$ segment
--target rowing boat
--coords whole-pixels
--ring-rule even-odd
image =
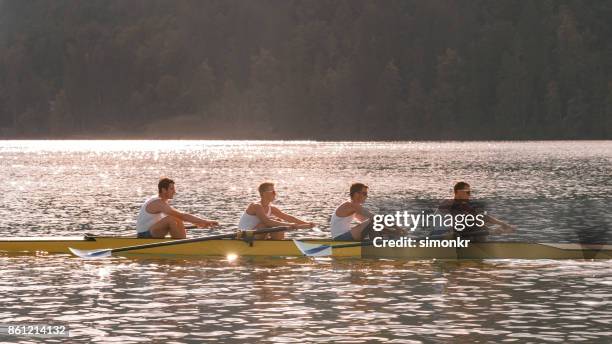
[[[495,242],[473,243],[466,248],[379,248],[372,246],[353,246],[354,242],[343,242],[320,239],[302,239],[301,241],[309,244],[337,246],[342,244],[347,247],[333,249],[331,257],[419,259],[612,259],[612,244],[566,244]],[[177,256],[303,256],[302,252],[296,247],[292,240],[261,240],[250,243],[236,239],[220,239],[141,249],[120,253],[127,256],[142,255]],[[70,253],[69,247],[80,250],[99,250],[170,241],[174,239],[141,239],[130,237],[85,236],[83,237],[16,237],[0,239],[0,252],[17,253]]]
[[[225,256],[229,255],[246,256],[301,256],[302,254],[291,240],[260,240],[249,243],[242,240],[230,239],[222,239],[188,243],[177,245],[157,247],[138,250],[122,253],[126,255],[144,254],[149,255],[198,256]],[[86,236],[82,237],[17,237],[0,239],[0,251],[15,253],[26,252],[70,253],[69,248],[80,250],[97,250],[173,241],[173,239],[143,239],[131,237]],[[334,252],[334,256],[349,257],[361,257],[361,247],[353,247]],[[327,240],[304,240],[309,243],[330,244],[340,243]]]

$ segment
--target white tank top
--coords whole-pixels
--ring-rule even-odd
[[[140,209],[137,219],[136,228],[137,233],[142,233],[148,231],[151,226],[167,216],[166,214],[162,213],[152,214],[146,211],[146,207],[153,201],[161,199],[157,196],[152,196],[144,202]]]
[[[252,215],[248,214],[245,210],[240,219],[238,226],[239,229],[243,231],[249,230],[253,230],[261,221],[260,220],[256,215]],[[270,205],[266,216],[270,218],[272,206]]]
[[[331,234],[332,238],[337,237],[347,232],[350,232],[351,228],[351,224],[354,219],[354,214],[346,217],[340,217],[336,215],[336,213],[339,207],[333,212],[330,223]]]

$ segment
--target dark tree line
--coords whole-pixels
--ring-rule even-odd
[[[612,1],[495,0],[452,1],[270,0],[244,1],[213,0],[207,1],[134,0],[128,1],[62,1],[6,0],[0,2],[0,137],[142,137],[348,139],[499,139],[612,138]]]

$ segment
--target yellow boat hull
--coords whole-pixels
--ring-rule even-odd
[[[375,258],[414,259],[612,259],[612,245],[551,244],[541,243],[506,243],[488,242],[486,243],[472,243],[468,248],[378,248],[371,246],[362,246],[333,249],[332,257]],[[259,240],[250,244],[241,240],[223,239],[188,243],[129,251],[120,253],[122,255],[196,256],[226,256],[230,255],[243,256],[303,256],[291,240]],[[108,249],[168,241],[173,239],[141,239],[126,237],[68,237],[42,238],[8,238],[0,239],[0,252],[17,253],[70,253],[69,248],[84,250]],[[352,242],[341,242],[317,239],[302,240],[307,243],[333,245],[349,244]]]
[[[221,240],[213,240],[150,248],[124,252],[121,255],[141,254],[148,255],[202,256],[225,256],[229,255],[246,256],[302,256],[302,254],[291,240],[258,240],[250,244],[242,240],[223,239]],[[142,239],[126,237],[91,237],[87,238],[77,237],[59,237],[57,238],[6,238],[0,240],[0,252],[25,253],[43,252],[52,253],[70,253],[69,248],[81,250],[89,250],[108,249],[170,241],[174,239]],[[361,247],[352,247],[335,251],[333,257],[361,257]],[[350,242],[336,242],[329,240],[320,240],[315,239],[303,241],[309,243],[326,244],[330,245],[335,244],[348,243]]]

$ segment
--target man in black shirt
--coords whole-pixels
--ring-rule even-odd
[[[445,202],[439,206],[438,211],[442,213],[449,214],[457,218],[457,215],[481,215],[484,223],[480,226],[477,225],[467,226],[460,231],[455,225],[452,232],[453,236],[469,237],[473,241],[479,241],[483,240],[490,234],[502,234],[511,233],[515,231],[514,227],[484,212],[483,206],[477,202],[470,201],[471,192],[470,185],[465,182],[457,182],[454,187],[454,198]],[[494,229],[490,229],[486,225],[498,225],[499,227]],[[436,230],[436,236],[443,235],[440,230]]]

